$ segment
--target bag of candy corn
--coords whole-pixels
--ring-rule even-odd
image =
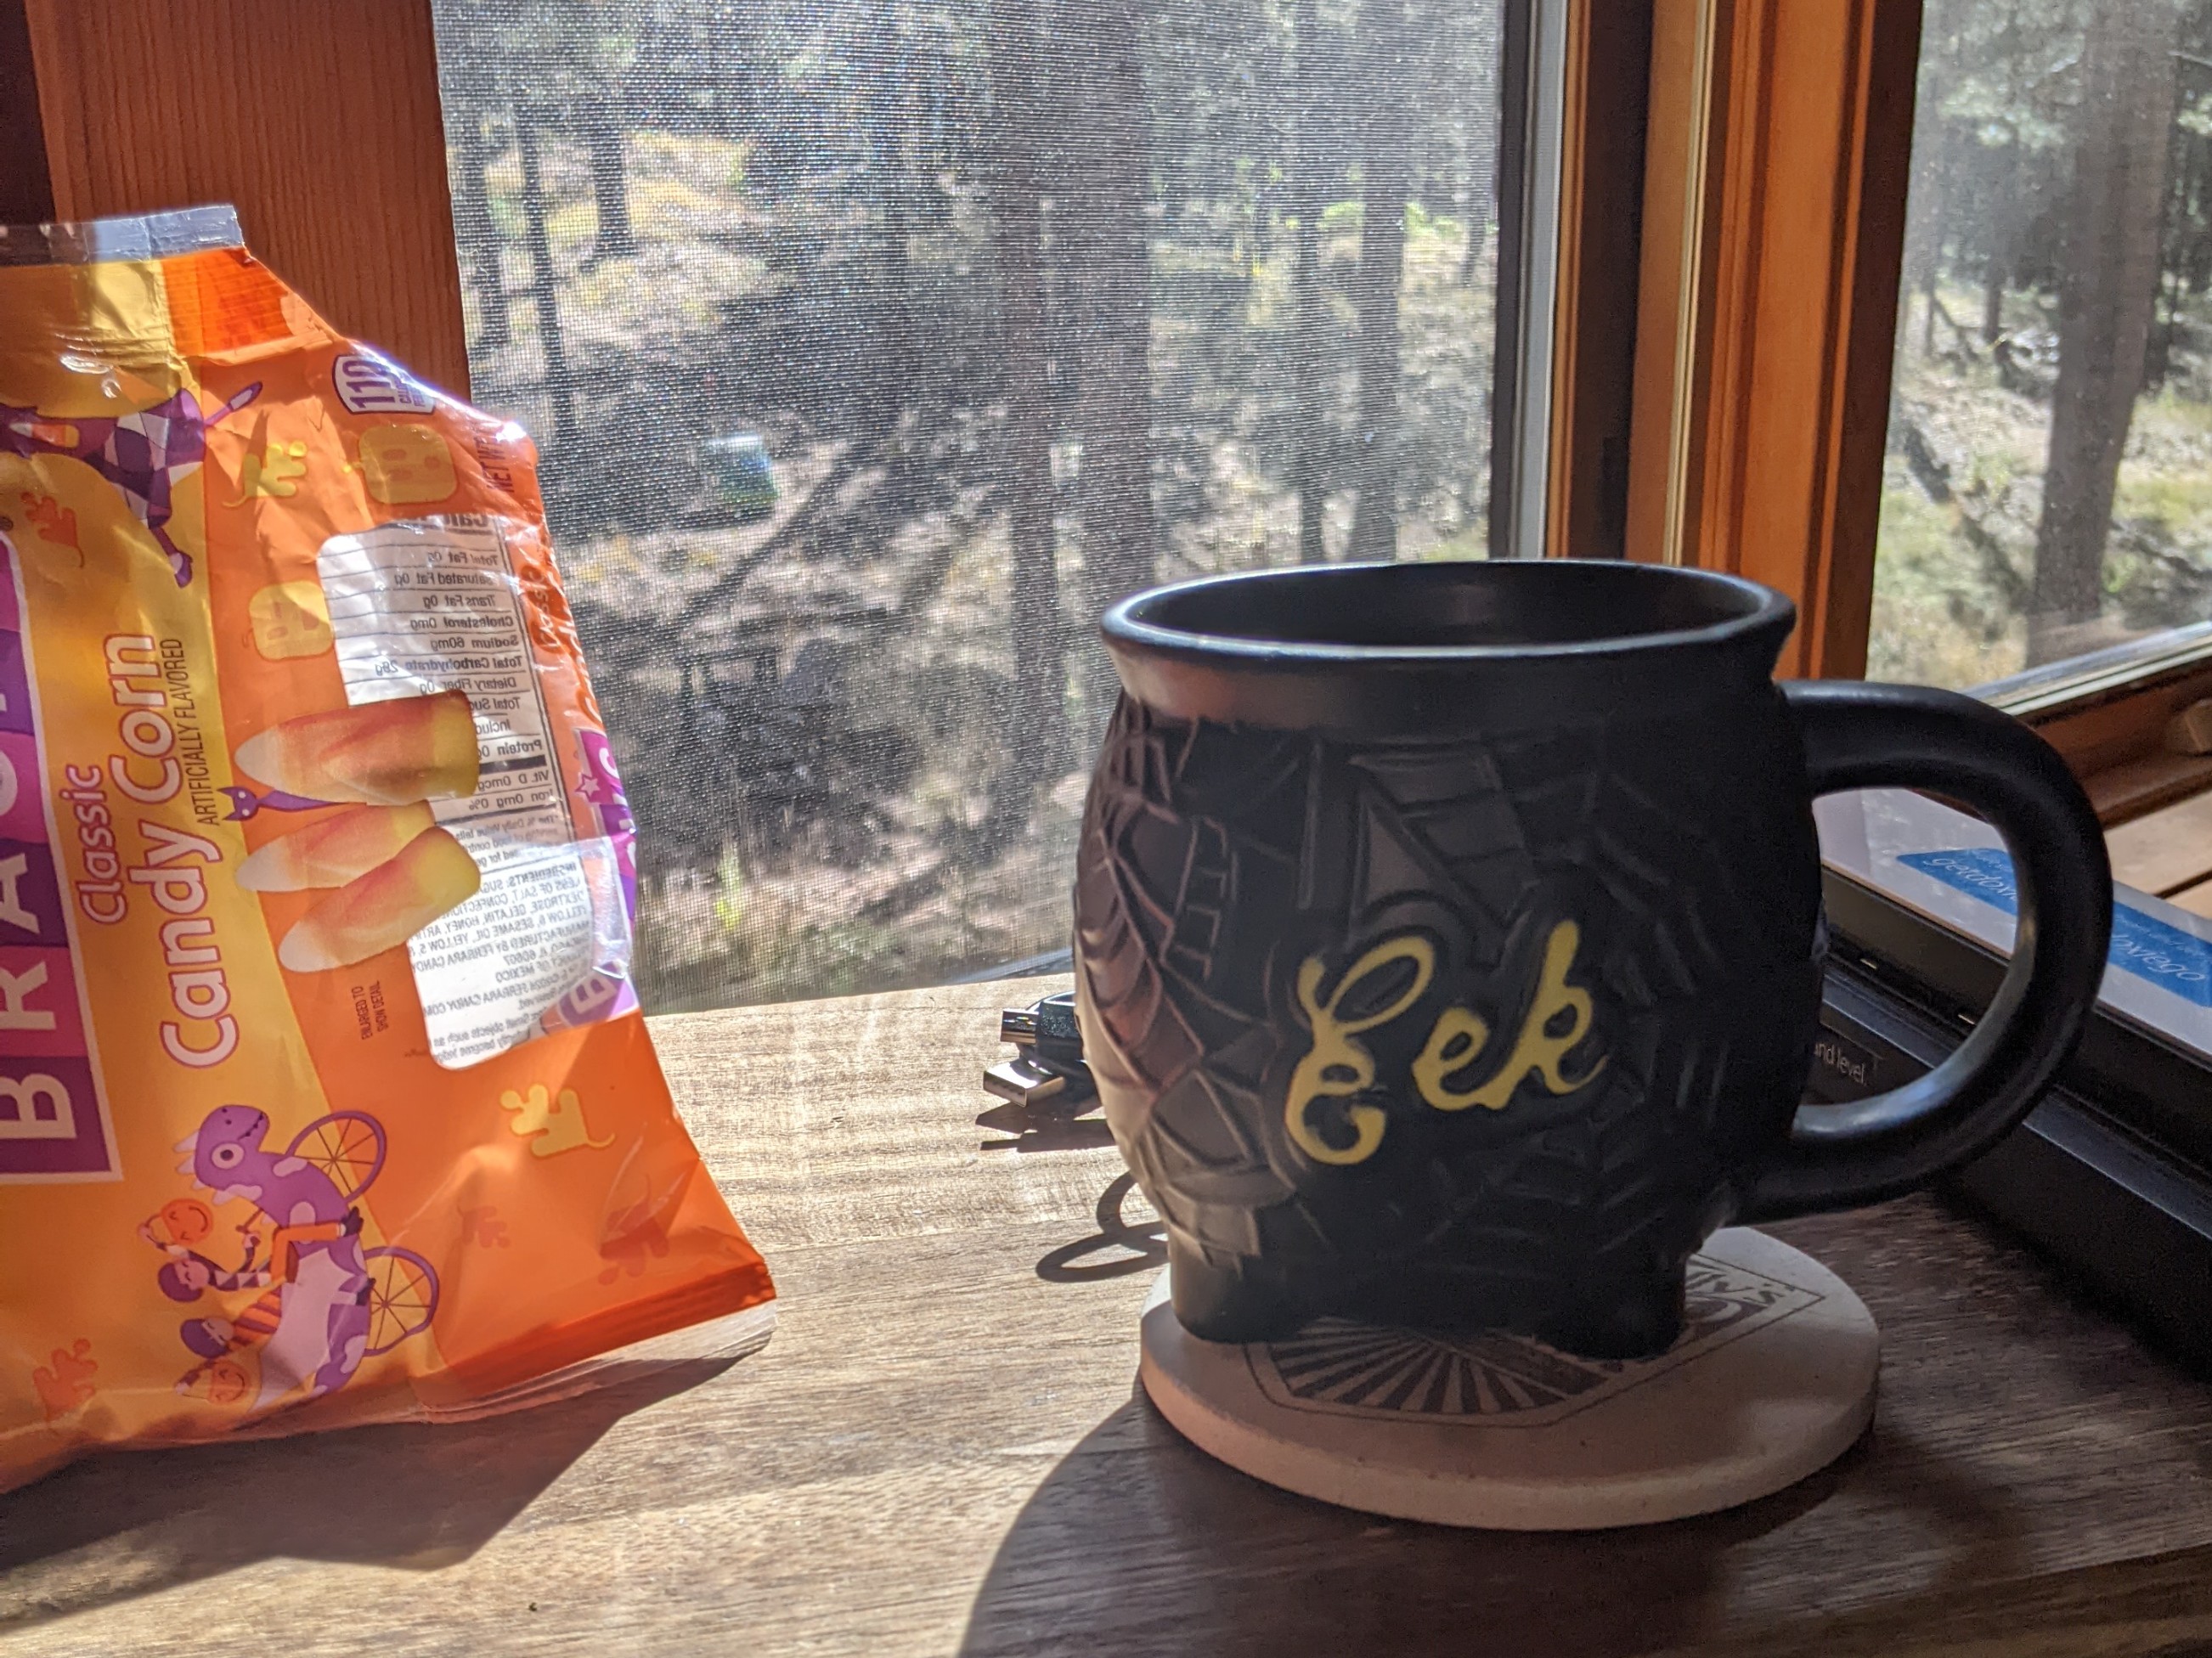
[[[772,1285],[678,1121],[628,976],[635,884],[631,821],[551,557],[529,440],[339,335],[239,245],[228,209],[0,233],[0,1489],[85,1450],[483,1412],[586,1385],[612,1357],[743,1351],[768,1333]]]

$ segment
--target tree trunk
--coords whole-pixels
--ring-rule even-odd
[[[636,252],[627,195],[624,115],[619,94],[611,90],[592,104],[586,114],[586,132],[597,218],[592,260],[630,257]]]
[[[1474,171],[1469,186],[1466,216],[1466,234],[1457,279],[1462,287],[1473,287],[1478,264],[1486,245],[1492,207],[1491,197],[1495,186],[1486,160]]]
[[[1400,303],[1404,267],[1406,201],[1410,165],[1411,111],[1409,102],[1394,91],[1401,77],[1407,37],[1407,0],[1371,0],[1361,13],[1370,72],[1363,80],[1370,106],[1364,126],[1363,165],[1364,178],[1362,240],[1355,298],[1358,320],[1358,495],[1351,549],[1354,560],[1387,560],[1395,557],[1400,440]]]
[[[2003,331],[2003,301],[2014,261],[2014,245],[2017,219],[2017,180],[2019,161],[2016,151],[2008,145],[2002,153],[1987,183],[1990,239],[1983,273],[1981,338],[1984,345],[1993,345]]]
[[[491,212],[486,173],[493,154],[483,131],[483,111],[471,106],[463,111],[457,134],[454,218],[458,241],[477,307],[480,345],[487,349],[503,348],[511,339],[502,264],[502,240]]]
[[[2175,138],[2183,147],[2183,165],[2189,188],[2179,262],[2185,292],[2191,296],[2202,296],[2212,281],[2212,171],[2208,171],[2207,161],[2212,155],[2212,149],[2199,137],[2184,133]]]
[[[1464,209],[1466,233],[1457,279],[1462,287],[1473,287],[1477,267],[1486,242],[1497,190],[1495,117],[1489,115],[1496,99],[1496,72],[1486,53],[1474,75],[1469,76],[1469,102],[1467,117],[1469,152]]]
[[[2145,394],[2154,393],[2163,387],[2171,371],[2172,350],[2179,313],[2179,296],[2168,286],[2168,275],[2161,264],[2152,298],[2151,325],[2148,329],[2140,389]]]
[[[1073,303],[1078,386],[1074,419],[1083,444],[1079,480],[1086,606],[1092,615],[1156,579],[1156,531],[1152,490],[1150,337],[1152,312],[1147,202],[1150,168],[1149,119],[1142,80],[1141,0],[1062,0],[1055,21],[1054,94],[1064,113],[1065,159],[1057,173],[1055,225],[1065,222],[1064,267]],[[1087,652],[1086,713],[1093,728],[1101,727],[1112,702],[1112,677],[1101,651]]]
[[[2105,550],[2119,467],[2143,370],[2155,288],[2175,70],[2171,54],[2176,20],[2169,0],[2132,0],[2130,4],[2092,8],[2081,69],[2083,88],[2059,293],[2059,355],[2030,604],[2028,660],[2033,665],[2087,648],[2082,629],[2100,613]]]
[[[1038,149],[1042,128],[1041,50],[1034,0],[994,0],[992,80],[997,111],[996,249],[1001,290],[1000,364],[1005,412],[1002,485],[1007,504],[1010,549],[1010,608],[1022,766],[1032,780],[1056,776],[1066,762],[1064,650],[1056,560],[1050,451],[1052,414],[1043,278],[1043,228]]]
[[[2173,136],[2189,106],[2176,75],[2175,99],[2168,123],[2168,144],[2157,253],[2154,263],[2151,317],[2142,385],[2142,392],[2154,393],[2164,386],[2169,375],[2182,292],[2179,279],[2190,216],[2191,160],[2185,131],[2178,139]]]
[[[912,175],[905,138],[906,97],[913,78],[884,43],[883,58],[872,66],[874,116],[871,181],[882,207],[882,219],[876,247],[874,329],[877,345],[875,371],[879,422],[887,428],[896,425],[905,407],[921,403],[921,350],[913,310],[912,222],[908,209]],[[915,482],[910,446],[902,441],[896,451],[896,503],[902,513],[911,505]]]
[[[1909,221],[1905,241],[1909,261],[1900,279],[1900,307],[1909,307],[1908,295],[1918,295],[1922,302],[1921,356],[1931,358],[1935,352],[1936,295],[1942,267],[1945,240],[1952,227],[1953,179],[1960,163],[1956,137],[1948,122],[1938,125],[1936,142],[1929,146],[1925,160],[1916,155],[1908,205]]]
[[[526,246],[531,262],[531,286],[544,367],[544,383],[551,403],[556,437],[563,441],[572,440],[576,431],[573,393],[559,313],[557,287],[546,229],[546,203],[543,190],[537,138],[531,112],[518,110],[514,121],[522,175],[522,198]]]
[[[1324,175],[1334,176],[1324,160],[1320,104],[1323,84],[1317,0],[1298,0],[1295,18],[1295,109],[1291,123],[1291,208],[1296,222],[1293,247],[1291,362],[1294,403],[1294,480],[1298,507],[1298,560],[1303,564],[1325,562],[1324,520],[1327,477],[1318,257],[1320,219],[1326,197]]]

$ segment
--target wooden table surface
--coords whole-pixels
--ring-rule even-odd
[[[1727,1515],[1627,1533],[1522,1537],[1383,1522],[1263,1488],[1184,1444],[1135,1390],[1138,1310],[1158,1267],[1141,1231],[1130,1248],[1101,1235],[1096,1212],[1121,1166],[1101,1130],[1008,1148],[977,1121],[997,1006],[1059,987],[1031,981],[660,1019],[655,1029],[688,1119],[738,1214],[770,1258],[783,1297],[779,1333],[762,1353],[471,1425],[365,1429],[305,1439],[94,1459],[0,1502],[0,1655],[401,1654],[1282,1654],[1474,1651],[1599,1658],[1638,1653],[2115,1655],[2212,1651],[2212,1392],[2069,1297],[2031,1254],[1929,1199],[1774,1229],[1851,1281],[1882,1323],[1886,1345],[1876,1426],[1838,1466],[1791,1491]]]

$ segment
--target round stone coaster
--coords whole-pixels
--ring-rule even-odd
[[[1224,1345],[1191,1337],[1174,1316],[1163,1271],[1143,1313],[1140,1378],[1161,1414],[1201,1448],[1261,1481],[1351,1509],[1433,1523],[1517,1530],[1574,1530],[1650,1523],[1717,1510],[1775,1492],[1820,1469],[1855,1442],[1874,1413],[1880,1334],[1866,1307],[1845,1284],[1808,1256],[1753,1230],[1717,1232],[1688,1266],[1686,1331],[1674,1348],[1652,1360],[1613,1362],[1571,1356],[1535,1339],[1496,1333],[1427,1333],[1324,1318],[1285,1340]]]

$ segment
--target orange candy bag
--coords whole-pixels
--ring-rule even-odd
[[[627,973],[635,886],[631,822],[551,558],[529,440],[337,334],[240,246],[228,209],[0,234],[0,1490],[87,1449],[481,1413],[573,1390],[610,1356],[741,1352],[767,1337],[774,1291],[675,1114]]]

